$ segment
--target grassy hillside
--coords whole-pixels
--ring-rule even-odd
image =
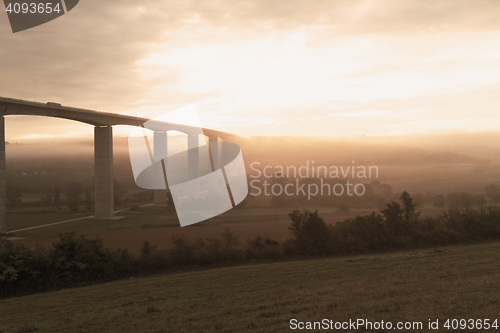
[[[291,318],[301,321],[317,321],[327,318],[335,321],[362,318],[374,321],[421,321],[426,325],[429,319],[439,319],[442,325],[447,318],[500,319],[500,242],[475,245],[445,247],[381,254],[271,263],[129,279],[122,281],[0,301],[0,332],[204,332],[208,331],[231,332],[274,332],[289,331]]]

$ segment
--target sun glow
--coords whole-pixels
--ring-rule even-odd
[[[170,73],[179,73],[174,85],[170,80],[152,87],[151,100],[158,99],[166,92],[201,96],[196,103],[200,110],[210,112],[209,126],[213,127],[258,124],[257,117],[262,117],[272,123],[289,122],[297,118],[292,112],[284,115],[283,110],[288,108],[303,109],[302,114],[309,119],[328,119],[338,114],[342,118],[352,113],[361,122],[363,117],[370,121],[374,114],[386,119],[404,115],[401,111],[410,108],[418,109],[416,117],[429,111],[409,104],[396,111],[365,106],[380,101],[401,101],[445,94],[453,94],[487,85],[500,83],[500,73],[499,50],[490,47],[491,43],[500,45],[500,33],[423,36],[369,36],[326,36],[323,27],[316,26],[236,42],[198,43],[172,48],[170,44],[158,46],[137,64],[146,79],[161,80],[161,76]],[[309,117],[307,109],[322,107],[315,117]],[[416,119],[402,117],[400,125]],[[435,128],[436,124],[428,127],[423,123],[422,130]],[[351,110],[353,105],[357,105],[356,110]]]

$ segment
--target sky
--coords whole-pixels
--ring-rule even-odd
[[[71,106],[154,118],[172,110],[195,105],[204,126],[244,136],[324,136],[339,137],[420,135],[442,133],[491,131],[500,129],[500,1],[425,0],[413,1],[256,0],[140,1],[124,0],[116,1],[82,0],[71,12],[47,24],[15,34],[11,32],[6,13],[0,11],[0,96],[44,102],[52,101]],[[91,126],[70,121],[44,117],[8,116],[6,123],[7,141],[20,142],[88,137],[94,133]],[[117,127],[114,134],[127,135],[133,128]]]

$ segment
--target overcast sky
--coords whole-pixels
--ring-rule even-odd
[[[0,96],[45,102],[50,101],[72,106],[151,117],[191,104],[196,105],[205,126],[245,136],[264,135],[325,135],[330,136],[403,135],[445,132],[496,130],[500,128],[500,1],[441,1],[380,1],[208,0],[190,1],[82,0],[71,12],[47,24],[16,34],[11,32],[6,13],[0,12]],[[69,121],[42,117],[10,116],[7,120],[7,141],[21,141],[92,135],[93,127]],[[126,134],[129,128],[116,128],[115,133]]]

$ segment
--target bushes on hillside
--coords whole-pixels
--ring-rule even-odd
[[[247,240],[247,247],[245,251],[245,257],[247,260],[268,261],[276,261],[280,260],[284,258],[284,253],[282,248],[279,243],[267,237],[258,235],[254,239]]]
[[[365,216],[358,216],[340,222],[333,226],[327,226],[316,212],[294,210],[290,215],[292,222],[291,231],[293,238],[290,242],[285,243],[285,254],[316,255],[349,254],[408,248],[420,246],[435,245],[444,245],[452,243],[500,239],[500,210],[497,206],[473,208],[471,206],[451,207],[437,217],[420,218],[420,213],[415,211],[415,206],[411,197],[407,192],[403,192],[400,197],[400,203],[394,201],[387,204],[380,214],[373,213]]]
[[[4,239],[0,243],[0,297],[13,296],[77,286],[125,278],[138,274],[143,275],[162,271],[180,269],[197,266],[217,266],[232,265],[252,260],[278,260],[284,257],[279,243],[268,238],[258,237],[249,241],[245,249],[241,248],[238,236],[227,227],[219,238],[200,239],[190,242],[185,238],[173,237],[173,247],[169,250],[158,250],[155,245],[145,242],[138,256],[134,256],[125,249],[110,250],[105,248],[101,239],[88,239],[82,236],[77,236],[73,233],[60,234],[60,240],[50,248],[38,247],[33,251],[22,244],[15,244]]]
[[[421,218],[409,193],[404,192],[399,196],[400,202],[390,202],[378,213],[347,219],[334,225],[327,225],[317,212],[293,210],[289,215],[291,222],[289,229],[292,237],[281,244],[265,236],[258,236],[241,243],[239,237],[227,227],[220,237],[189,241],[183,237],[173,237],[173,248],[166,250],[159,250],[149,242],[145,242],[138,256],[131,255],[126,249],[111,250],[105,248],[101,239],[87,239],[82,236],[78,237],[73,233],[60,235],[60,240],[48,249],[40,247],[32,250],[22,245],[16,245],[0,237],[0,296],[5,297],[125,278],[138,274],[149,274],[161,271],[184,269],[191,267],[211,267],[240,264],[246,262],[282,260],[287,257],[336,255],[361,253],[464,242],[500,239],[500,210],[497,206],[473,208],[469,206],[451,208],[436,217]]]
[[[324,220],[319,216],[317,210],[316,212],[304,211],[303,213],[298,210],[294,210],[288,215],[292,221],[291,227],[289,229],[293,237],[292,244],[295,246],[298,253],[308,255],[317,255],[326,254],[328,251],[328,246],[330,235],[330,230]]]
[[[117,278],[134,271],[133,262],[126,251],[118,250],[112,251],[105,249],[101,239],[87,239],[82,236],[77,238],[74,233],[60,234],[60,241],[54,244],[52,248],[46,249],[41,247],[31,250],[20,244],[15,245],[11,242],[3,242],[0,246],[0,296],[17,295],[84,284],[99,282]]]

